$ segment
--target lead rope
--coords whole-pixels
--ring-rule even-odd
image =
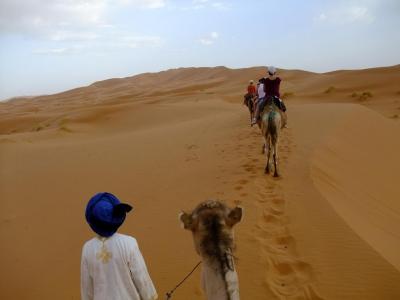
[[[186,281],[186,279],[190,277],[191,275],[198,267],[202,262],[203,261],[201,261],[197,263],[197,264],[183,280],[176,285],[172,290],[166,293],[166,298],[164,299],[168,300],[172,298],[172,295],[178,287]]]

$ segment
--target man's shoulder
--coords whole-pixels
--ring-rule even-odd
[[[82,252],[85,253],[88,251],[91,251],[88,249],[91,249],[96,243],[96,239],[98,238],[94,237],[93,238],[85,242],[82,249]]]
[[[94,237],[92,238],[89,240],[88,240],[85,242],[83,247],[85,248],[86,247],[91,247],[89,246],[95,243],[96,243],[96,239],[98,238]]]
[[[127,235],[119,233],[115,233],[114,236],[115,238],[124,243],[132,245],[136,245],[137,243],[136,239],[134,237]]]

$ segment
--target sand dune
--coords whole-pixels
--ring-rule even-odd
[[[88,110],[101,109],[105,106],[109,110],[113,105],[130,104],[145,101],[171,101],[175,99],[179,101],[189,97],[218,97],[236,104],[245,89],[245,83],[251,78],[255,79],[263,77],[265,72],[265,67],[241,69],[230,69],[223,67],[216,68],[191,68],[175,69],[157,73],[148,73],[125,78],[117,78],[96,82],[89,86],[75,89],[57,94],[44,96],[15,98],[10,101],[0,103],[0,133],[4,134],[25,131],[34,131],[38,127],[51,128],[66,116]],[[337,102],[358,103],[374,109],[389,117],[398,118],[400,111],[400,65],[397,66],[353,71],[339,71],[321,74],[295,70],[280,70],[281,76],[285,79],[282,85],[283,94],[287,99],[299,102]],[[20,126],[25,122],[25,118],[35,118],[30,126]]]
[[[264,68],[228,69],[223,67],[179,69],[99,82],[59,94],[0,102],[0,227],[1,299],[79,299],[79,268],[81,246],[92,234],[84,219],[84,208],[90,196],[98,191],[110,191],[136,207],[120,230],[137,238],[160,296],[173,287],[198,262],[189,233],[181,229],[177,217],[180,210],[188,210],[207,198],[216,198],[245,207],[245,218],[236,230],[238,266],[242,299],[400,299],[400,237],[398,231],[400,223],[400,191],[397,187],[400,167],[399,150],[400,123],[394,116],[400,114],[400,66],[319,74],[296,70],[280,70],[285,83],[282,87],[289,111],[289,129],[284,130],[280,145],[281,179],[276,180],[263,174],[265,159],[261,154],[261,140],[258,129],[248,127],[248,113],[241,103],[247,80],[263,76]],[[198,272],[175,293],[175,299],[202,299]]]
[[[386,121],[395,126],[393,130],[399,130],[398,124],[393,120],[387,119],[358,105],[336,104],[312,104],[294,106],[292,118],[295,123],[292,128],[292,141],[294,150],[288,161],[286,174],[297,174],[284,179],[284,196],[287,201],[287,212],[291,219],[290,227],[296,240],[296,246],[303,259],[311,264],[317,276],[318,290],[324,298],[333,299],[398,299],[399,293],[396,283],[399,279],[399,271],[375,248],[377,244],[371,246],[371,239],[366,240],[364,233],[373,238],[377,236],[375,232],[367,232],[370,226],[365,224],[369,218],[372,210],[353,206],[357,204],[361,206],[374,204],[378,207],[399,198],[399,191],[385,191],[388,185],[375,187],[383,193],[373,200],[364,197],[363,193],[369,194],[369,179],[374,177],[376,182],[387,181],[389,186],[394,182],[384,174],[378,173],[379,169],[373,159],[379,160],[382,167],[390,170],[393,162],[383,157],[378,158],[374,146],[369,146],[368,141],[373,139],[368,137],[367,131],[372,124],[370,118],[385,122],[375,128],[387,129],[388,125]],[[358,165],[356,158],[358,149],[364,153],[359,156],[365,163]],[[350,210],[343,214],[338,209],[345,202]],[[366,228],[355,228],[354,223],[362,219]],[[348,197],[351,193],[350,201],[337,192],[346,191]],[[331,185],[327,186],[325,174],[332,177]],[[385,140],[384,148],[392,144],[391,140]],[[340,145],[340,151],[335,152],[333,145]],[[338,153],[342,154],[340,165],[337,158]],[[387,215],[383,214],[381,222],[385,223]],[[330,195],[332,185],[335,186],[335,191]],[[367,167],[371,166],[371,173],[367,172]],[[373,227],[383,225],[374,223]],[[354,214],[349,218],[349,212]],[[354,136],[355,132],[361,136]]]
[[[349,108],[349,113],[344,116],[339,126],[327,137],[325,142],[316,150],[312,172],[314,182],[321,193],[357,234],[358,234],[395,267],[400,271],[400,257],[398,253],[400,248],[400,208],[398,204],[399,198],[399,179],[400,161],[398,157],[400,150],[399,125],[382,117],[374,112],[358,106]],[[355,121],[364,125],[362,126],[354,126]]]

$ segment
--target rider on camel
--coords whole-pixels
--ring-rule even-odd
[[[249,107],[249,105],[253,106],[255,101],[255,99],[257,95],[256,87],[253,80],[250,80],[247,88],[247,92],[244,96],[244,104]]]
[[[263,86],[265,95],[264,98],[259,100],[256,110],[255,115],[252,121],[252,125],[256,124],[260,117],[260,114],[263,110],[268,100],[272,100],[275,105],[279,108],[282,116],[283,123],[283,127],[285,127],[287,119],[285,111],[286,111],[286,106],[280,98],[280,90],[279,92],[281,80],[276,74],[276,68],[271,65],[268,69],[268,78],[259,79],[263,81]]]
[[[258,105],[259,102],[263,101],[265,97],[264,86],[264,82],[265,78],[260,78],[257,84],[257,100],[255,104],[254,110],[255,112]]]
[[[249,84],[247,88],[248,95],[255,96],[256,94],[256,85],[255,87],[254,82],[255,81],[251,80],[250,79]]]

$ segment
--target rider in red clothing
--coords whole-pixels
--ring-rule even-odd
[[[244,96],[244,104],[249,107],[250,104],[252,107],[257,94],[256,90],[256,86],[254,85],[254,81],[252,80],[250,80],[247,88],[247,92]]]
[[[254,85],[254,81],[252,80],[251,79],[247,88],[247,91],[249,95],[254,96],[256,95],[256,86]]]

